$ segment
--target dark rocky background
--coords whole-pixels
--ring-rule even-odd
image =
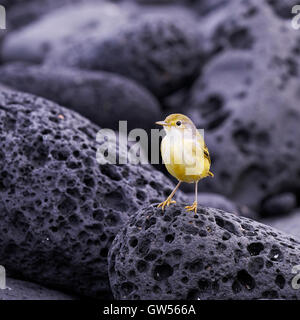
[[[300,106],[299,64],[300,60],[300,31],[291,28],[291,9],[297,0],[118,0],[0,0],[7,10],[7,30],[0,30],[0,265],[5,266],[9,277],[6,290],[0,290],[0,299],[114,299],[299,299],[300,292],[292,288],[292,268],[300,263]],[[174,181],[162,166],[138,165],[99,165],[96,160],[97,143],[96,134],[100,128],[118,129],[118,120],[128,120],[128,128],[155,128],[154,122],[175,111],[189,115],[199,128],[205,128],[205,138],[212,157],[212,169],[216,177],[199,182],[199,209],[196,215],[184,211],[183,206],[193,201],[192,187],[187,184],[177,195],[177,205],[169,208],[164,215],[153,206],[166,198],[174,186]]]

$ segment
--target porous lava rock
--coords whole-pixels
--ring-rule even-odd
[[[258,215],[252,210],[246,206],[239,206],[229,199],[220,194],[205,192],[201,192],[199,193],[198,194],[198,201],[199,205],[205,207],[209,207],[223,210],[224,211],[233,213],[239,215],[254,219],[258,219]],[[190,203],[194,203],[194,193],[189,193],[188,195],[187,193],[187,198]]]
[[[172,300],[183,299],[296,299],[300,299],[300,291],[292,288],[291,281],[295,276],[292,272],[292,267],[300,264],[300,241],[277,230],[249,219],[241,217],[216,209],[199,207],[197,214],[186,212],[183,206],[173,205],[164,212],[152,206],[141,209],[127,221],[125,227],[120,230],[111,247],[109,254],[109,274],[112,291],[116,299],[155,299],[159,300],[168,299]]]
[[[128,120],[128,129],[138,128],[149,129],[154,127],[154,122],[160,119],[160,110],[159,105],[155,98],[146,89],[132,81],[124,77],[106,72],[94,72],[82,70],[74,70],[62,67],[54,68],[27,65],[18,63],[0,67],[0,81],[18,90],[38,95],[44,97],[76,111],[102,127],[115,129],[119,129],[119,121]]]
[[[211,40],[215,53],[219,53],[224,50],[233,49],[240,49],[253,52],[253,54],[262,55],[264,59],[268,59],[271,55],[276,53],[280,56],[284,51],[290,49],[288,45],[293,39],[296,43],[299,36],[286,21],[279,18],[274,11],[275,1],[274,6],[268,5],[268,1],[252,0],[237,0],[235,1],[226,1],[228,5],[221,5],[219,10],[214,11],[203,19],[204,23],[200,22],[200,26],[204,28],[204,32]],[[281,47],[279,53],[275,50],[277,46]],[[284,42],[285,46],[282,45]]]
[[[52,11],[45,8],[49,13],[37,20],[9,33],[3,44],[2,53],[2,59],[5,61],[26,61],[39,63],[43,61],[48,54],[57,47],[61,48],[65,46],[75,38],[85,38],[89,35],[96,34],[99,39],[106,36],[116,28],[121,27],[126,23],[129,18],[130,14],[128,10],[122,6],[104,1],[93,2],[83,1],[79,3],[75,3],[75,1],[69,1],[69,5],[63,6]],[[33,2],[26,4],[22,4],[19,15],[29,6],[28,12],[33,12],[32,6],[39,9],[42,7],[40,3]]]
[[[160,97],[167,95],[183,86],[197,75],[202,64],[201,34],[197,29],[196,23],[191,13],[167,10],[163,12],[152,12],[142,14],[122,28],[111,33],[109,37],[100,37],[96,34],[89,34],[84,37],[78,37],[67,46],[52,52],[47,60],[47,64],[77,67],[85,69],[102,70],[120,74],[135,80]]]
[[[164,200],[174,186],[165,176],[148,165],[128,165],[98,164],[100,143],[95,141],[99,128],[83,117],[48,100],[28,94],[2,91],[0,95],[0,261],[12,274],[17,273],[23,278],[46,285],[87,296],[110,298],[110,291],[107,270],[107,254],[112,241],[117,232],[130,215],[136,212],[140,206]]]
[[[228,197],[238,204],[245,204],[258,212],[262,211],[262,205],[267,198],[273,195],[291,191],[297,195],[300,186],[299,182],[300,166],[298,159],[300,155],[299,125],[300,111],[298,107],[299,95],[298,70],[299,64],[299,47],[296,35],[291,32],[287,24],[275,16],[271,8],[267,6],[259,6],[258,2],[250,1],[237,6],[236,11],[229,11],[226,19],[215,30],[214,43],[221,51],[206,64],[201,75],[192,88],[187,114],[195,121],[197,128],[204,128],[206,141],[212,157],[212,171],[215,175],[215,179],[205,179],[199,186],[200,190],[221,193]]]
[[[18,280],[11,278],[6,278],[6,289],[0,289],[0,300],[59,300],[78,300],[78,297],[70,295],[54,290],[46,288],[37,284],[26,281]]]

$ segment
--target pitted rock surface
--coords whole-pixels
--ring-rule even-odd
[[[132,213],[136,212],[141,205],[164,200],[174,186],[169,180],[150,166],[98,164],[96,154],[99,145],[96,141],[96,134],[99,128],[78,114],[47,100],[27,94],[8,92],[0,92],[0,249],[0,261],[9,271],[18,273],[24,278],[53,287],[57,287],[88,296],[109,298],[110,294],[107,271],[107,255],[111,242],[119,229]]]
[[[77,67],[85,69],[102,70],[120,74],[133,79],[146,87],[158,96],[165,96],[178,89],[197,75],[202,64],[201,33],[197,31],[196,23],[190,13],[181,13],[169,11],[164,13],[154,12],[143,14],[133,22],[127,24],[124,28],[113,33],[110,37],[102,38],[95,34],[73,40],[67,48],[56,50],[50,54],[46,64]]]
[[[203,207],[209,207],[223,210],[224,211],[229,212],[249,218],[256,219],[258,218],[257,214],[252,210],[246,206],[239,206],[237,205],[229,199],[219,194],[204,192],[200,192],[202,193],[198,193],[198,204]],[[191,205],[194,201],[194,193],[187,193],[188,201]]]
[[[240,217],[217,209],[200,207],[196,215],[185,211],[183,206],[176,205],[168,208],[164,213],[159,209],[152,207],[147,207],[140,210],[128,220],[124,228],[120,230],[111,247],[109,254],[109,272],[112,291],[116,299],[204,299],[299,299],[300,291],[292,288],[291,282],[295,275],[291,273],[291,267],[300,263],[300,241],[277,230],[249,219]]]
[[[204,128],[206,141],[212,157],[212,170],[215,175],[215,179],[207,179],[199,185],[200,190],[222,193],[238,204],[245,204],[257,211],[262,211],[262,205],[267,198],[274,195],[292,191],[297,195],[300,187],[299,181],[300,167],[299,163],[300,141],[296,137],[300,135],[298,123],[300,116],[298,105],[299,86],[298,82],[299,48],[295,34],[291,33],[287,24],[275,16],[271,8],[265,6],[259,7],[246,5],[237,8],[237,12],[228,11],[227,18],[216,30],[214,42],[221,52],[208,63],[192,89],[188,114],[195,122],[198,128]]]
[[[33,66],[16,63],[0,67],[0,81],[18,90],[38,95],[44,97],[76,111],[102,127],[106,128],[110,128],[118,130],[120,121],[128,120],[128,129],[140,128],[149,129],[155,127],[154,122],[160,119],[160,110],[158,102],[146,89],[134,82],[121,76],[105,72],[95,72],[80,70],[75,70],[61,67],[55,68]]]
[[[295,33],[288,22],[282,19],[274,12],[275,2],[273,6],[266,4],[267,1],[253,0],[238,0],[234,1],[227,1],[227,5],[221,5],[219,10],[215,10],[209,15],[204,18],[203,22],[200,22],[200,26],[204,28],[204,32],[211,40],[215,53],[219,53],[224,50],[232,49],[234,50],[239,49],[247,51],[251,51],[253,55],[262,56],[262,59],[267,59],[276,54],[280,57],[284,50],[289,50],[288,42],[299,40],[299,35]],[[281,48],[276,53],[276,47]],[[285,46],[282,45],[284,42]]]

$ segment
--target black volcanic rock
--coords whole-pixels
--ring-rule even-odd
[[[237,6],[236,10],[228,10],[224,19],[215,29],[212,43],[221,51],[205,65],[200,76],[192,88],[189,105],[186,112],[194,121],[198,128],[204,128],[206,141],[212,157],[212,171],[215,175],[215,179],[205,179],[199,186],[200,190],[224,194],[238,204],[248,205],[257,212],[262,211],[262,205],[267,198],[275,194],[280,194],[292,190],[296,193],[300,186],[300,164],[297,160],[300,156],[300,140],[297,138],[300,134],[298,123],[300,118],[298,68],[299,70],[299,51],[298,36],[292,32],[286,22],[276,17],[269,6],[259,5],[257,1],[249,1]]]
[[[284,0],[263,0],[246,0],[248,1],[241,0],[229,1],[215,0],[220,3],[218,10],[214,10],[207,15],[202,17],[199,22],[199,26],[205,36],[205,43],[210,52],[210,58],[219,53],[226,50],[241,50],[250,52],[254,56],[257,63],[259,63],[258,57],[262,58],[266,68],[270,70],[273,68],[266,62],[274,56],[280,58],[284,58],[290,54],[298,56],[297,51],[292,50],[294,45],[299,41],[299,34],[291,28],[291,23],[280,18],[276,13],[276,10],[282,14],[286,13],[286,10],[276,9],[274,12],[274,8],[282,5],[286,8],[289,7]],[[290,15],[292,4],[288,11]]]
[[[272,195],[299,189],[299,178],[300,166],[298,161],[300,148],[298,119],[300,119],[300,114],[298,106],[298,98],[299,85],[291,76],[288,86],[282,88],[285,82],[278,77],[265,77],[262,70],[255,67],[253,59],[246,53],[237,52],[233,54],[226,53],[213,60],[204,71],[202,79],[197,82],[192,94],[192,107],[187,113],[195,122],[198,128],[204,128],[206,141],[211,152],[212,162],[212,170],[215,175],[215,180],[205,179],[199,186],[200,190],[221,193],[238,203],[247,205],[258,211],[262,211],[264,202]],[[259,80],[255,77],[259,76]]]
[[[297,205],[297,200],[295,194],[294,194],[290,192],[280,194],[271,196],[264,201],[262,205],[262,214],[265,216],[275,216],[284,215],[289,213],[295,209]]]
[[[203,207],[209,207],[222,210],[228,212],[229,212],[249,218],[256,219],[258,218],[257,214],[251,210],[251,209],[246,206],[239,206],[229,199],[220,194],[205,192],[201,192],[199,193],[198,194],[198,204]],[[187,193],[187,198],[191,205],[194,201],[194,193],[189,193],[188,195]]]
[[[278,52],[279,58],[283,52],[290,49],[289,46],[294,39],[295,42],[299,36],[291,30],[289,25],[275,14],[272,7],[267,4],[267,1],[253,0],[245,1],[241,0],[237,0],[224,7],[224,15],[216,24],[212,35],[212,39],[219,48],[229,49],[227,48],[236,49],[249,50],[256,54],[260,52],[255,52],[258,48],[266,50],[264,58],[266,59],[270,58],[270,55],[275,54],[276,47],[280,44],[280,51]],[[237,9],[233,13],[233,8]],[[283,46],[283,42],[287,47]]]
[[[118,129],[119,124],[119,120],[128,120],[128,129],[139,128],[147,129],[155,127],[154,122],[160,119],[160,112],[159,105],[155,98],[144,88],[132,81],[121,76],[105,72],[95,72],[80,70],[74,70],[61,67],[57,68],[53,68],[36,66],[29,66],[17,63],[0,67],[0,81],[18,90],[38,95],[44,97],[76,111],[102,127],[109,128]]]
[[[122,165],[100,164],[95,159],[101,159],[101,153],[97,152],[102,141],[96,142],[98,127],[76,113],[59,106],[50,101],[27,94],[2,91],[0,97],[0,262],[9,270],[29,280],[88,296],[109,298],[110,294],[107,271],[107,255],[111,242],[119,229],[132,213],[136,212],[140,206],[164,200],[174,186],[165,176],[148,165],[138,165],[126,164]]]
[[[20,4],[20,8],[11,9],[8,16],[16,14],[16,18],[12,17],[12,21],[19,21],[23,19],[30,19],[29,12],[32,14],[42,9],[49,12],[39,19],[28,24],[22,28],[9,33],[3,44],[2,53],[2,59],[5,61],[13,61],[42,62],[47,54],[48,54],[58,47],[60,48],[65,46],[75,38],[85,38],[89,35],[96,34],[99,39],[108,35],[116,28],[122,27],[129,19],[131,11],[121,5],[117,5],[104,1],[82,1],[66,0],[59,4],[57,0],[44,0],[42,4],[38,1],[30,2],[26,4]],[[50,10],[52,6],[62,7],[55,10]]]
[[[78,300],[77,297],[62,293],[58,291],[52,290],[30,282],[8,278],[7,277],[6,283],[7,289],[0,289],[0,300],[59,300]]]
[[[197,214],[187,213],[182,206],[175,205],[169,208],[164,212],[153,207],[143,208],[130,218],[124,228],[120,230],[111,247],[109,254],[109,274],[112,291],[116,299],[189,299],[300,299],[300,291],[292,288],[291,283],[294,276],[291,272],[292,267],[300,264],[300,241],[270,227],[220,210],[200,207]]]
[[[199,73],[199,69],[202,64],[201,34],[197,29],[197,25],[191,14],[186,12],[180,13],[171,10],[167,12],[157,12],[141,14],[141,16],[121,29],[111,33],[110,37],[100,37],[96,34],[74,39],[69,46],[56,50],[50,54],[47,63],[51,65],[59,65],[77,67],[85,69],[102,70],[120,74],[135,80],[160,97],[167,95],[183,86]]]

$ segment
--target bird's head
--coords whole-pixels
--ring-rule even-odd
[[[186,116],[182,114],[172,114],[167,117],[166,117],[164,121],[159,121],[155,124],[162,125],[167,133],[170,131],[177,130],[178,130],[183,132],[183,130],[188,129],[194,130],[196,129],[191,119],[190,119]]]

